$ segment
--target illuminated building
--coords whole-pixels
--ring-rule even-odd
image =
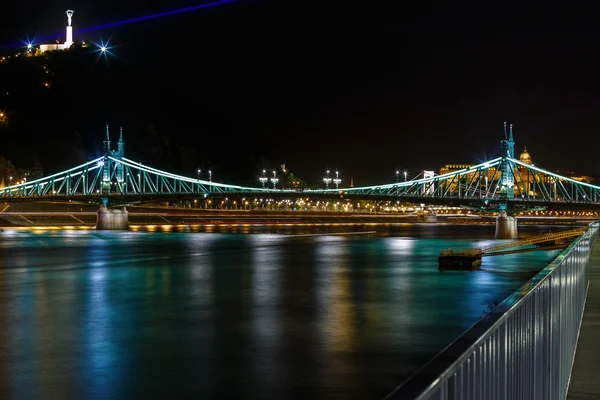
[[[551,178],[545,175],[534,177],[530,170],[523,166],[518,165],[512,170],[503,171],[509,178],[507,180],[511,191],[506,193],[507,197],[512,198],[516,196],[521,197],[537,197],[533,190],[536,185],[554,183]],[[485,180],[481,180],[480,189],[483,198],[487,192],[489,196],[492,189],[488,185],[502,172],[493,167],[487,169],[487,176],[485,176]],[[506,130],[506,122],[504,126],[505,139],[501,141],[503,154],[514,159],[514,144],[512,128],[512,123],[510,126],[510,132],[507,137]],[[474,166],[474,164],[447,164],[439,170],[440,175],[446,174],[460,170],[465,170]],[[590,183],[594,180],[591,176],[577,175],[571,172],[560,173],[580,182]],[[519,157],[519,161],[528,165],[533,165],[532,157],[525,146],[523,151]],[[465,181],[470,182],[475,177],[478,172],[474,170],[466,175]],[[457,186],[458,182],[451,182],[448,189],[453,192]]]
[[[68,24],[66,28],[66,41],[63,43],[45,44],[41,44],[39,48],[42,53],[46,51],[55,50],[64,50],[70,48],[73,43],[73,28],[71,24],[72,22],[72,17],[75,11],[71,10],[66,11],[68,22],[67,20]]]

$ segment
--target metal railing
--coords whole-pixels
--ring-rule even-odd
[[[571,238],[582,235],[587,229],[582,228],[552,233],[547,233],[542,235],[536,236],[521,240],[502,244],[481,249],[482,253],[491,253],[502,250],[515,248],[535,244],[552,241],[563,239]]]
[[[600,221],[594,221],[583,235],[577,239],[550,264],[434,358],[419,371],[388,395],[385,399],[433,399],[437,400],[502,399],[536,399],[545,400],[566,398],[572,365],[588,288],[588,268],[590,251],[599,233]]]

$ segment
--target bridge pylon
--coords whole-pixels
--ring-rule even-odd
[[[513,125],[510,124],[509,136],[507,138],[506,123],[504,121],[504,138],[501,142],[501,154],[502,158],[500,166],[501,175],[500,180],[500,194],[501,198],[510,200],[514,198],[514,177],[513,166],[508,160],[514,158],[514,146],[515,144],[513,136]]]
[[[124,206],[122,209],[108,209],[108,196],[111,192],[111,186],[114,184],[120,187],[127,184],[125,177],[125,170],[123,164],[112,161],[111,157],[120,160],[124,159],[124,145],[122,127],[120,127],[120,134],[116,152],[111,149],[111,144],[109,130],[109,126],[106,124],[106,134],[104,142],[104,157],[102,162],[102,180],[100,186],[101,196],[101,204],[97,214],[96,230],[126,230],[129,228],[128,221],[128,212]]]

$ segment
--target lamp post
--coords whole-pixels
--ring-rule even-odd
[[[263,190],[264,188],[265,190],[266,181],[267,183],[268,179],[265,174],[266,174],[266,170],[264,168],[262,171],[263,176],[259,177],[259,181],[261,182]]]
[[[209,177],[209,182],[212,182],[212,171],[210,170],[208,171]]]
[[[404,180],[406,183],[407,179],[407,171],[402,172],[404,173]]]
[[[201,169],[199,167],[197,170],[197,179],[200,180]]]
[[[271,178],[271,182],[273,183],[273,189],[276,189],[276,186],[279,180],[276,176],[276,172],[277,171],[273,170],[273,178]]]
[[[326,172],[326,177],[323,178],[323,181],[325,184],[326,189],[328,189],[328,187],[332,180],[329,177],[330,172],[328,169]]]
[[[333,183],[336,185],[336,189],[338,189],[341,182],[341,179],[339,179],[339,171],[336,170],[336,177],[337,178],[333,179]]]

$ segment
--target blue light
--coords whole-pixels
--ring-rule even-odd
[[[113,48],[116,46],[111,46],[109,45],[110,41],[110,39],[105,42],[104,42],[102,38],[100,38],[100,43],[95,43],[94,41],[94,45],[97,46],[97,50],[94,50],[99,53],[95,63],[97,63],[102,56],[104,56],[105,62],[108,62],[108,55],[110,55],[118,58],[114,53],[109,50]]]
[[[34,46],[34,44],[36,40],[35,36],[33,39],[29,39],[29,37],[27,37],[27,39],[22,41],[22,44],[29,50],[31,50]]]
[[[237,2],[239,0],[222,0],[218,1],[197,5],[154,14],[119,21],[77,30],[73,33],[77,34],[99,30],[103,29],[152,19],[186,12],[228,4]],[[61,33],[40,38],[38,42],[54,40],[62,38],[63,34]],[[17,47],[21,45],[12,43],[14,44],[1,45],[0,49],[5,49]]]
[[[131,23],[139,22],[151,19],[162,17],[205,8],[213,7],[230,3],[233,3],[239,0],[221,0],[215,2],[207,3],[178,9],[154,14],[114,22],[82,29],[75,32],[76,33],[82,33],[113,27]]]

